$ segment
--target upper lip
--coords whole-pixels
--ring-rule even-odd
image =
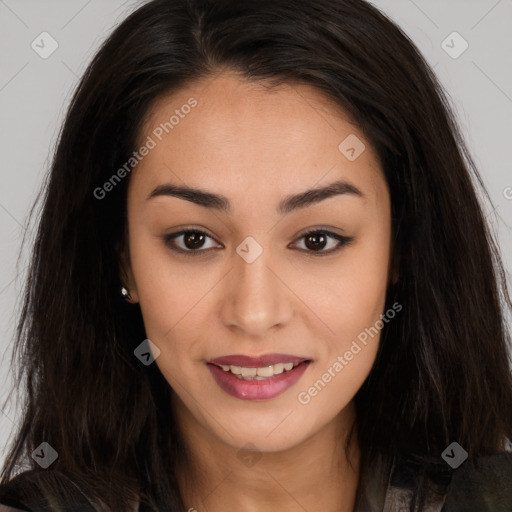
[[[286,363],[291,362],[295,364],[299,364],[305,361],[309,361],[310,359],[294,355],[274,353],[269,353],[257,357],[253,357],[245,355],[238,355],[238,354],[219,357],[209,360],[208,363],[214,364],[220,366],[224,365],[228,366],[232,365],[250,368],[255,368],[268,366],[279,363]]]

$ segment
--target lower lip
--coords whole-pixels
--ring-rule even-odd
[[[245,380],[237,377],[229,371],[225,371],[221,368],[208,362],[207,365],[216,381],[221,388],[230,395],[240,399],[247,400],[261,401],[273,398],[283,393],[293,385],[302,375],[308,367],[309,362],[302,362],[291,370],[287,371],[268,379],[262,380]]]

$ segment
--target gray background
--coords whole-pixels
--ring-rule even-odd
[[[9,369],[10,353],[27,260],[27,249],[17,261],[23,235],[27,235],[29,248],[33,229],[27,229],[27,215],[42,182],[70,96],[78,80],[99,45],[125,16],[143,2],[132,0],[0,0],[0,131],[1,135],[0,250],[0,401],[6,398],[10,380]],[[417,45],[435,70],[450,96],[470,149],[490,194],[493,205],[486,204],[487,218],[498,237],[510,281],[512,266],[512,66],[512,0],[374,0],[373,3],[398,23]],[[4,458],[4,449],[20,416],[16,402],[11,401],[0,415],[0,464]],[[51,49],[49,36],[39,36],[47,31],[59,46],[46,60],[31,47],[38,43],[40,52]],[[466,40],[469,48],[457,57]],[[455,31],[463,38],[450,35]]]

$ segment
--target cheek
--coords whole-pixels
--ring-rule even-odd
[[[168,382],[177,385],[191,377],[197,370],[197,363],[205,357],[204,347],[205,337],[209,325],[208,318],[212,310],[213,289],[220,279],[218,273],[212,272],[207,265],[183,263],[170,253],[164,242],[147,233],[134,228],[132,232],[131,247],[131,262],[147,337],[161,350],[156,363]]]
[[[325,295],[330,298],[324,300],[323,318],[330,331],[319,345],[317,353],[318,359],[308,377],[303,383],[297,396],[298,403],[308,407],[313,404],[310,411],[328,409],[331,417],[343,409],[354,397],[371,371],[377,355],[383,324],[382,317],[385,312],[385,297],[387,281],[385,277],[387,270],[386,251],[382,251],[382,261],[378,258],[372,259],[358,258],[359,266],[348,265],[346,275],[339,275],[337,285],[333,281]],[[362,265],[365,261],[369,264],[366,268]]]
[[[389,233],[385,230],[376,230],[373,236],[362,237],[346,255],[342,265],[333,270],[333,278],[325,289],[325,298],[323,302],[323,311],[325,322],[330,328],[330,334],[314,377],[321,380],[321,384],[327,382],[332,390],[336,389],[340,399],[351,398],[362,384],[370,371],[377,354],[381,332],[383,327],[382,316],[385,312],[385,302],[388,283],[389,249]]]
[[[173,331],[181,326],[180,319],[184,317],[197,301],[197,283],[193,275],[189,275],[185,269],[172,262],[168,251],[163,242],[147,233],[134,227],[131,236],[130,254],[132,268],[147,335],[157,345],[170,336]]]
[[[331,333],[338,343],[344,343],[356,336],[365,328],[374,324],[383,312],[388,284],[389,250],[389,232],[384,229],[380,230],[376,227],[373,233],[363,233],[354,242],[352,246],[348,247],[337,263],[327,270],[317,272],[314,279],[317,283],[322,282],[323,286],[309,287],[310,291],[314,289],[312,301],[318,305],[318,311],[330,328]]]
[[[376,357],[378,346],[378,340],[376,339],[365,347],[359,342],[357,348],[349,342],[342,350],[333,354],[324,361],[320,361],[316,368],[302,384],[297,394],[297,402],[311,415],[315,416],[318,412],[319,422],[326,422],[331,420],[351,402],[370,372]],[[350,361],[346,358],[350,352]]]

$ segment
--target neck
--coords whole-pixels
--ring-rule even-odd
[[[256,452],[242,451],[225,443],[207,431],[191,417],[190,413],[179,400],[175,408],[176,417],[179,425],[187,424],[187,430],[181,429],[184,443],[189,453],[189,460],[181,467],[177,476],[186,511],[223,512],[227,510],[243,510],[247,512],[257,512],[267,509],[283,512],[295,512],[299,510],[322,510],[326,512],[353,512],[359,473],[359,451],[357,438],[354,433],[348,452],[352,465],[348,462],[345,444],[349,430],[355,418],[355,410],[352,403],[319,431],[291,449],[275,452]]]

